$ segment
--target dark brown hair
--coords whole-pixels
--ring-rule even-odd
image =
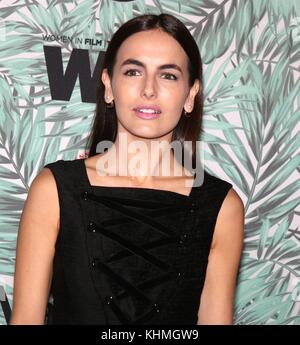
[[[107,68],[109,77],[112,78],[118,50],[121,45],[127,38],[136,33],[149,30],[159,29],[165,32],[171,36],[179,43],[186,53],[189,59],[188,63],[189,77],[189,85],[191,88],[197,78],[200,83],[200,89],[195,98],[193,111],[189,114],[191,115],[188,119],[183,113],[177,125],[173,130],[172,141],[178,140],[182,144],[186,141],[192,141],[192,152],[189,153],[195,158],[195,146],[200,134],[201,128],[203,109],[202,82],[202,63],[200,53],[196,43],[192,35],[182,22],[172,15],[163,13],[159,15],[149,14],[135,17],[123,24],[115,33],[111,39],[104,57],[100,72],[100,80],[97,89],[97,96],[96,112],[87,146],[89,149],[89,157],[93,156],[97,154],[96,149],[98,143],[105,140],[115,142],[117,131],[117,116],[114,108],[108,108],[104,100],[105,87],[101,80],[102,71]]]

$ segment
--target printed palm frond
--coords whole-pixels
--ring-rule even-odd
[[[103,36],[104,41],[109,41],[114,32],[116,31],[119,26],[134,16],[133,10],[134,10],[133,6],[135,6],[138,11],[142,10],[142,11],[146,9],[145,2],[143,1],[131,2],[125,3],[107,0],[103,0],[99,8],[98,14],[99,18],[99,22]],[[138,12],[137,15],[144,12]]]
[[[241,118],[243,112],[247,112],[250,116],[254,116],[254,108],[259,96],[256,88],[250,84],[246,86],[241,82],[249,72],[248,71],[252,59],[248,58],[239,66],[235,66],[232,60],[232,56],[229,56],[227,60],[214,74],[210,79],[213,63],[206,68],[204,75],[204,97],[205,101],[204,108],[203,132],[201,138],[205,142],[210,143],[209,147],[213,155],[205,153],[205,157],[209,160],[219,159],[227,161],[225,165],[221,165],[224,170],[230,178],[235,180],[236,185],[247,195],[250,190],[250,186],[248,182],[245,178],[240,166],[235,165],[229,153],[225,148],[228,144],[234,152],[240,164],[249,174],[254,175],[254,169],[253,164],[247,153],[246,148],[242,140],[236,131],[243,132],[248,136],[250,129],[244,126],[233,126],[224,114],[234,112],[239,112]],[[219,123],[226,140],[220,141],[220,137],[209,133],[212,128],[211,121],[207,127],[206,118],[213,118],[219,120],[214,122]],[[228,66],[231,61],[233,68],[225,73],[224,71]],[[219,145],[222,142],[223,146]]]
[[[87,0],[78,4],[78,6],[73,6],[73,10],[68,10],[64,4],[61,4],[61,8],[63,8],[65,12],[64,11],[64,16],[61,22],[60,32],[64,32],[66,34],[74,36],[74,37],[82,35],[86,36],[89,33],[95,34],[96,16],[97,9],[99,8],[101,1]],[[78,22],[78,17],[80,19]],[[91,28],[93,28],[91,32]]]
[[[275,228],[275,231],[270,232],[270,221],[268,218],[264,220],[261,229],[261,235],[258,241],[257,258],[248,256],[244,256],[242,266],[242,271],[239,277],[239,283],[237,293],[236,314],[236,323],[247,324],[292,324],[292,322],[297,322],[295,308],[299,300],[300,282],[300,273],[299,275],[300,266],[299,241],[295,241],[289,233],[293,215],[292,213],[282,219],[281,223]],[[279,295],[280,299],[278,304],[273,303]]]

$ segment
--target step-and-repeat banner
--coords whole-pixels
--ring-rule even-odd
[[[122,23],[139,14],[167,12],[174,15],[184,22],[195,38],[202,56],[204,72],[204,109],[203,132],[205,168],[208,172],[232,183],[245,204],[245,244],[239,273],[235,306],[235,324],[300,324],[300,130],[300,2],[296,0],[137,0],[133,1],[93,0],[62,1],[56,0],[0,0],[0,301],[0,324],[7,324],[12,305],[16,241],[21,212],[32,180],[45,164],[61,159],[73,159],[86,156],[84,149],[95,107],[94,92],[103,55],[112,34]]]

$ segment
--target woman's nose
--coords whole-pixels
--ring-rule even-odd
[[[144,86],[143,84],[142,95],[143,97],[150,98],[156,97],[156,87],[154,78],[150,77],[148,77],[145,81]]]

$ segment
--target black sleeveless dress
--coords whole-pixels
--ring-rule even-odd
[[[205,278],[209,252],[217,216],[225,197],[232,184],[204,172],[204,183],[199,187],[193,186],[189,197],[175,192],[146,188],[90,186],[83,158],[71,161],[60,160],[45,166],[51,170],[56,180],[60,206],[60,229],[55,248],[51,294],[53,298],[53,305],[49,324],[93,324],[104,325],[127,324],[196,324],[201,294]]]

